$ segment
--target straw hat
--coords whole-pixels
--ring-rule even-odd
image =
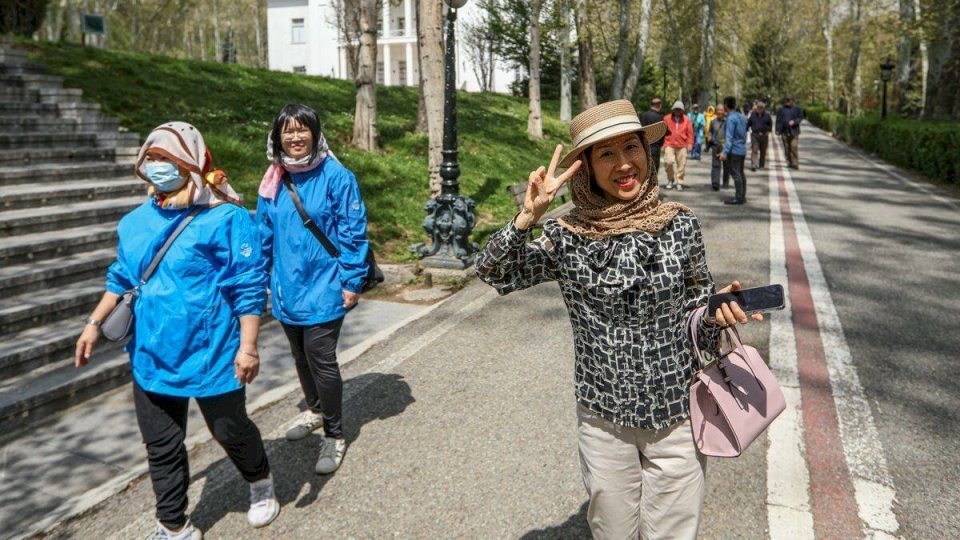
[[[599,142],[633,132],[637,133],[644,138],[648,145],[659,141],[664,135],[667,129],[665,122],[659,122],[647,126],[643,126],[632,103],[628,100],[617,100],[600,104],[583,111],[574,118],[570,125],[570,133],[574,148],[559,162],[559,167],[568,168],[576,161],[585,149]]]

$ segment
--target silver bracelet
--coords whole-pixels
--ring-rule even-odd
[[[240,353],[249,356],[260,359],[259,358],[259,354],[257,353],[252,353],[245,351],[242,349],[238,349]]]

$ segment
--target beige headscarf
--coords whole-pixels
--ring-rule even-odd
[[[647,178],[636,198],[629,201],[610,202],[602,195],[590,188],[593,181],[587,160],[570,180],[570,189],[575,208],[557,221],[564,227],[574,233],[591,238],[603,238],[631,232],[646,232],[656,237],[674,218],[681,211],[693,213],[691,209],[679,203],[660,203],[656,168],[654,167],[649,144],[642,133],[640,138],[644,147],[648,169]],[[585,148],[582,154],[589,155],[590,148]]]
[[[212,157],[199,130],[186,122],[170,122],[157,127],[150,134],[140,150],[136,164],[136,175],[150,184],[148,193],[156,199],[163,208],[186,208],[196,205],[214,206],[227,202],[240,205],[240,198],[228,182],[227,176],[220,170],[212,169]],[[161,193],[150,183],[146,173],[146,157],[148,153],[160,155],[176,163],[181,175],[187,177],[187,181],[181,189],[171,193]]]

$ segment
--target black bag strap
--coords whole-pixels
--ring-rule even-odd
[[[189,223],[194,219],[203,208],[196,205],[182,222],[178,226],[168,238],[150,264],[140,282],[142,287],[152,275],[162,259],[172,244]]]
[[[332,258],[340,258],[340,252],[312,219],[308,215],[296,190],[291,181],[288,173],[284,172],[282,176],[282,180],[295,207],[304,225],[318,240]]]

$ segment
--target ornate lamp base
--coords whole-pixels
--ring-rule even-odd
[[[426,266],[436,268],[463,269],[473,264],[479,246],[468,241],[477,219],[473,212],[475,205],[474,201],[468,197],[446,193],[441,194],[425,203],[424,210],[428,214],[424,220],[423,227],[431,239],[430,246],[425,243],[420,243],[410,247],[410,251],[419,255]]]

